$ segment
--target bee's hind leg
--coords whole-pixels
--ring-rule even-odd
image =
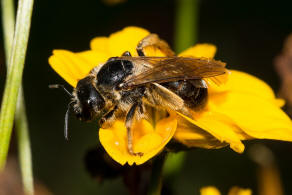
[[[141,112],[142,104],[141,102],[137,102],[135,103],[134,103],[128,112],[126,116],[126,120],[125,123],[127,131],[127,138],[128,144],[127,142],[128,152],[132,155],[144,156],[142,155],[144,154],[140,152],[136,153],[133,150],[133,132],[132,127],[133,123],[137,117],[137,116],[139,113],[137,109],[140,109]]]
[[[160,50],[167,56],[175,56],[175,54],[171,49],[169,45],[164,40],[160,39],[158,35],[156,34],[149,34],[149,35],[142,39],[138,44],[136,48],[136,50],[139,56],[145,56],[144,49],[144,48],[148,46],[152,46]]]

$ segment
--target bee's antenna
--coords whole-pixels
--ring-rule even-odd
[[[71,98],[75,97],[64,87],[64,85],[57,84],[56,84],[49,85],[49,88],[54,89],[59,89],[59,88],[64,90],[66,94],[67,93]]]
[[[71,107],[74,102],[70,102],[68,105],[65,115],[64,131],[64,136],[67,141],[68,139],[68,122],[69,116],[71,109]]]

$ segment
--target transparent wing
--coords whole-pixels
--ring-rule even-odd
[[[211,59],[205,58],[174,57],[122,57],[119,59],[129,60],[138,65],[141,65],[145,67],[144,70],[127,78],[121,85],[122,88],[131,88],[137,86],[144,85],[148,83],[161,83],[180,80],[189,80],[207,78],[216,76],[224,74],[226,71],[225,67],[225,63]]]

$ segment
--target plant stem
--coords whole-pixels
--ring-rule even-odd
[[[177,0],[177,7],[175,23],[175,51],[179,53],[180,52],[188,47],[192,46],[197,40],[198,36],[197,25],[198,27],[199,7],[199,0]]]
[[[14,1],[10,0],[2,0],[1,3],[2,13],[2,17],[3,33],[4,39],[5,53],[6,61],[7,62],[9,58],[12,47],[13,37],[14,33],[15,19],[14,5]],[[7,69],[9,68],[7,63],[6,63],[7,67]]]
[[[19,157],[23,186],[25,194],[30,195],[34,193],[33,182],[32,160],[31,155],[30,143],[28,125],[25,109],[25,104],[22,86],[19,92],[16,110],[15,113],[15,119],[16,129],[18,144]],[[15,21],[14,12],[14,0],[2,0],[2,20],[4,35],[4,42],[6,58],[6,62],[8,61],[12,47]],[[9,68],[8,63],[6,63],[7,67],[9,73]]]
[[[15,116],[16,134],[17,134],[18,147],[20,166],[21,172],[24,191],[26,195],[30,195],[34,194],[33,176],[32,163],[31,151],[29,134],[28,125],[25,108],[25,104],[22,87],[21,87],[19,92],[16,111]]]
[[[6,45],[7,43],[6,52],[8,51],[9,60],[5,88],[1,107],[0,120],[0,171],[3,170],[5,165],[9,146],[13,123],[17,100],[18,95],[21,84],[25,58],[31,21],[32,10],[33,6],[33,0],[20,0],[18,7],[16,25],[15,29],[14,37],[11,49],[9,45],[11,44],[8,40],[4,40]],[[13,6],[12,2],[8,3],[7,1],[2,3],[2,9],[7,9],[4,11],[9,12],[7,7],[9,4]],[[4,12],[3,15],[6,14],[5,16],[10,17],[13,13],[8,14]],[[5,36],[11,36],[11,32],[7,35],[5,31]],[[10,25],[12,25],[11,22],[11,17],[10,20]],[[23,131],[20,135],[24,135]],[[7,26],[4,23],[5,29]],[[28,135],[27,131],[25,135]],[[28,167],[31,165],[25,165]]]
[[[151,175],[149,188],[148,191],[148,195],[159,195],[161,194],[162,184],[162,177],[163,167],[165,160],[166,155],[167,154],[163,153],[155,159],[152,166],[152,171]]]
[[[182,151],[178,153],[172,153],[168,154],[166,159],[163,176],[168,179],[171,179],[175,177],[179,173],[183,166],[185,160],[186,154],[186,153]]]

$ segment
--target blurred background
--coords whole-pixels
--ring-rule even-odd
[[[69,127],[70,141],[65,141],[63,134],[64,116],[69,98],[61,91],[49,89],[47,85],[57,83],[64,84],[71,89],[48,65],[48,58],[51,54],[53,49],[65,49],[78,52],[89,49],[89,41],[96,36],[107,36],[111,33],[131,25],[139,26],[159,35],[174,47],[176,17],[179,0],[126,0],[118,4],[111,4],[104,0],[89,0],[85,1],[65,0],[36,0],[32,20],[32,25],[23,79],[32,148],[34,176],[38,182],[43,184],[51,193],[63,195],[96,194],[128,194],[121,178],[110,180],[105,180],[101,183],[91,178],[85,169],[84,158],[86,151],[98,144],[98,131],[96,124],[81,123],[73,117],[70,118]],[[280,90],[281,80],[276,71],[274,63],[275,57],[281,53],[284,41],[292,30],[292,1],[255,1],[201,0],[196,3],[198,7],[197,20],[197,42],[215,44],[218,49],[216,58],[228,63],[228,68],[241,70],[257,76],[271,85],[276,93]],[[183,168],[180,173],[171,179],[172,187],[170,194],[199,194],[199,190],[202,186],[215,185],[224,195],[234,185],[252,189],[255,194],[260,194],[258,189],[259,165],[249,152],[254,145],[258,143],[264,144],[275,157],[275,165],[278,169],[282,183],[282,188],[285,194],[292,194],[292,143],[263,141],[246,141],[246,151],[240,155],[228,148],[213,150],[196,149],[188,152]],[[2,34],[0,30],[0,91],[2,94],[5,78],[4,54]],[[15,136],[13,136],[10,156],[17,156]]]

